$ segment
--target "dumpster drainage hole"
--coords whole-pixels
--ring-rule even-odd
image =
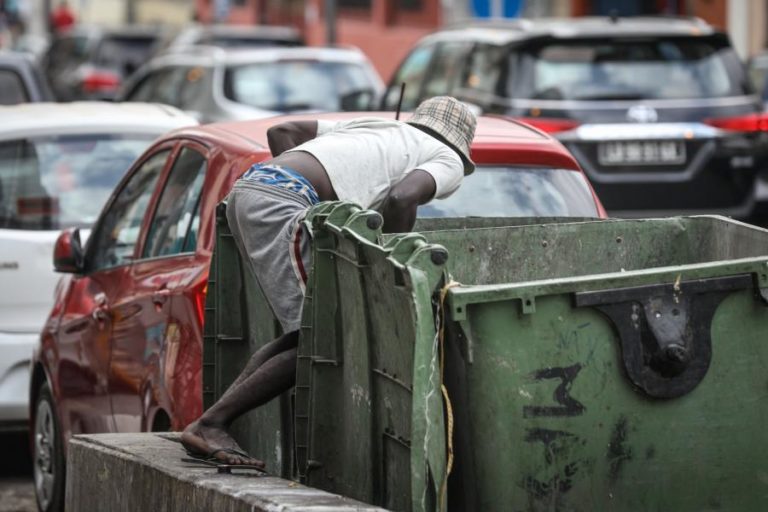
[[[680,313],[680,311],[676,308],[672,310],[672,315],[674,316],[678,316]]]
[[[618,243],[622,243],[623,239],[621,236],[619,236],[616,238],[616,242]]]
[[[462,311],[462,307],[457,307],[457,313],[461,313]]]
[[[525,301],[525,305],[528,306],[532,305],[531,304],[531,300],[530,299],[526,299]]]

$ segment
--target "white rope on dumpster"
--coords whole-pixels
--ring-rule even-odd
[[[445,341],[445,313],[444,302],[449,289],[460,285],[460,283],[451,279],[440,291],[438,318],[438,332],[440,356],[440,386],[445,405],[447,418],[447,458],[445,475],[441,486],[440,495],[440,510],[446,510],[447,490],[448,479],[453,467],[454,457],[453,442],[454,419],[452,406],[447,389],[444,383],[445,351],[444,347]]]

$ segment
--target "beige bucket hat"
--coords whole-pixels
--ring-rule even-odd
[[[407,123],[423,129],[428,133],[436,137],[456,151],[463,161],[465,175],[471,174],[476,167],[470,156],[470,146],[474,136],[477,122],[475,117],[466,105],[452,97],[444,96],[438,96],[423,101],[417,108]]]

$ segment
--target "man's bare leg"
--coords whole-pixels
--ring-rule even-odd
[[[216,450],[242,450],[227,432],[229,425],[240,415],[269,401],[291,388],[295,384],[296,354],[295,342],[291,346],[291,339],[283,339],[295,333],[290,333],[270,343],[255,353],[240,376],[218,401],[199,418],[184,430],[181,440],[185,447],[192,451],[213,455],[224,463],[263,465],[261,461],[229,452]],[[275,353],[271,357],[265,360],[265,354]],[[274,352],[278,348],[288,348],[281,352]]]
[[[235,388],[239,385],[256,370],[268,360],[274,356],[298,346],[298,341],[299,331],[297,330],[285,334],[275,339],[258,349],[250,358],[246,365],[236,379],[219,399],[220,401],[225,397]]]

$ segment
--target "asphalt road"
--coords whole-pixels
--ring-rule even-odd
[[[28,448],[28,439],[26,434],[15,434],[1,433],[0,438],[0,483],[0,512],[36,512],[37,509],[34,496],[31,459]]]

